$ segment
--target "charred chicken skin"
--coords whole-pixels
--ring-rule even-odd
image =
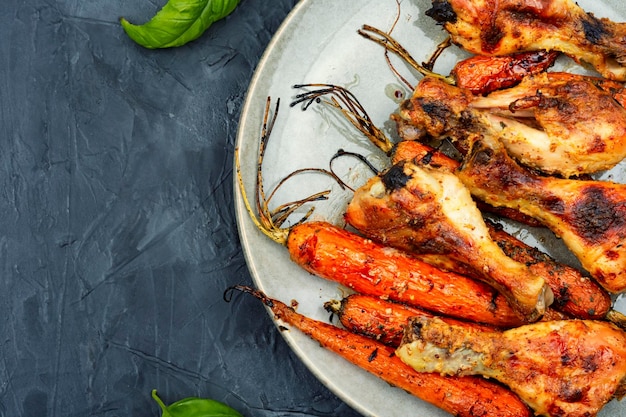
[[[534,76],[526,77],[518,86],[494,92],[484,97],[476,97],[466,90],[457,88],[434,78],[426,77],[420,82],[411,98],[403,103],[397,115],[392,116],[399,124],[400,134],[412,138],[423,136],[439,139],[451,138],[464,153],[473,139],[485,135],[498,135],[512,157],[526,165],[550,174],[556,174],[567,177],[592,173],[611,168],[626,157],[626,111],[613,97],[610,93],[599,88],[595,78],[563,73],[543,73]]]
[[[541,176],[517,164],[508,154],[497,138],[484,137],[477,141],[456,174],[474,196],[492,205],[515,208],[524,213],[537,219],[559,236],[588,272],[608,291],[616,293],[626,291],[626,185],[606,181],[578,180]]]
[[[496,243],[490,238],[489,231],[467,188],[452,173],[428,167],[423,167],[408,162],[395,165],[382,175],[373,178],[356,192],[346,211],[345,218],[347,222],[366,236],[389,246],[420,253],[438,253],[445,254],[466,265],[482,280],[492,286],[505,296],[512,308],[527,322],[538,320],[544,314],[546,307],[553,302],[553,295],[544,279],[532,273],[528,267],[507,257]]]
[[[454,42],[470,52],[480,55],[496,56],[507,55],[518,52],[540,50],[559,51],[567,55],[579,63],[591,66],[603,76],[611,80],[626,81],[626,24],[613,22],[605,18],[597,18],[592,14],[585,11],[572,0],[433,0],[431,9],[425,13],[442,24]]]
[[[626,392],[626,334],[614,325],[605,322],[576,320],[539,322],[500,332],[470,328],[466,326],[448,324],[437,318],[417,317],[409,320],[401,346],[395,352],[403,361],[418,371],[440,373],[446,375],[480,375],[497,380],[506,385],[533,409],[537,415],[560,417],[593,417],[612,398],[621,398]]]

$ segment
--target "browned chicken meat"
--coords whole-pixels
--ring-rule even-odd
[[[454,42],[470,52],[481,55],[506,55],[522,51],[545,50],[562,52],[582,64],[591,66],[604,77],[615,80],[626,81],[626,24],[614,22],[606,18],[598,18],[582,9],[572,0],[433,0],[431,9],[425,13],[442,24]]]
[[[369,238],[400,249],[424,253],[445,253],[472,269],[481,279],[501,292],[524,320],[531,321],[539,319],[553,300],[553,294],[543,279],[532,273],[527,266],[508,258],[492,239],[480,213],[466,188],[453,173],[428,167],[421,167],[408,162],[395,165],[382,175],[373,178],[356,192],[346,211],[345,217],[347,222]]]
[[[613,325],[605,322],[576,320],[543,322],[535,323],[502,332],[474,329],[458,325],[447,324],[439,318],[411,318],[402,343],[396,353],[403,361],[418,371],[455,375],[480,375],[498,380],[509,387],[539,415],[558,417],[593,417],[610,399],[623,397],[626,392],[626,334]]]
[[[626,290],[626,185],[604,181],[563,179],[538,175],[516,163],[508,154],[497,138],[485,136],[475,144],[456,174],[474,196],[492,205],[514,208],[537,219],[559,236],[588,272],[607,290],[616,293]]]
[[[523,164],[550,174],[557,174],[567,177],[592,173],[612,168],[626,157],[626,111],[609,93],[597,87],[596,78],[564,73],[543,73],[534,76],[526,77],[518,86],[494,92],[484,97],[476,97],[466,90],[460,89],[434,78],[425,77],[416,88],[412,97],[401,105],[398,115],[393,116],[400,125],[400,133],[411,138],[423,136],[439,139],[449,138],[457,143],[461,150],[466,150],[473,139],[487,134],[498,135],[510,154]]]

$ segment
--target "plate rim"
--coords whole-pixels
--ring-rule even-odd
[[[291,26],[314,1],[310,0],[300,0],[287,15],[267,45],[256,66],[246,92],[239,120],[235,143],[235,147],[239,148],[245,141],[244,135],[246,122],[255,104],[252,99],[260,88],[259,83],[263,75],[263,70],[270,66],[270,59],[279,44],[285,41],[285,34]],[[335,395],[356,411],[364,415],[374,415],[371,410],[346,393],[314,363],[307,358],[302,348],[302,338],[292,332],[279,332],[291,350],[312,374]],[[234,193],[237,229],[247,268],[256,287],[264,292],[265,285],[258,277],[258,272],[252,268],[249,234],[244,223],[249,221],[247,212],[244,204],[235,169],[233,168],[233,187]],[[270,309],[264,306],[276,328],[280,330],[280,321],[276,320]],[[614,7],[611,0],[600,0],[600,6]],[[430,406],[426,402],[416,397],[410,396],[426,406]],[[233,158],[233,167],[236,165],[237,151]],[[257,229],[254,233],[263,234]],[[260,125],[257,129],[260,133]]]

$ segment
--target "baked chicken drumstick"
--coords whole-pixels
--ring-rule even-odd
[[[456,175],[468,188],[474,196],[492,205],[514,208],[540,221],[559,236],[585,269],[608,291],[616,293],[626,291],[626,185],[604,181],[563,179],[538,175],[519,165],[511,158],[496,137],[485,136],[476,142],[462,164]]]
[[[491,285],[504,295],[513,309],[527,322],[535,321],[543,315],[547,306],[553,302],[553,295],[543,278],[534,275],[527,266],[508,258],[492,239],[480,213],[467,189],[454,174],[426,166],[422,167],[408,162],[395,165],[382,175],[373,178],[356,192],[345,213],[346,221],[366,236],[389,246],[409,251],[425,253],[444,253],[463,263],[476,272],[477,277]]]
[[[537,415],[557,417],[593,417],[610,399],[623,397],[626,392],[626,334],[614,325],[605,322],[576,320],[539,322],[500,332],[476,329],[446,323],[436,318],[417,317],[409,320],[402,344],[396,352],[401,360],[420,372],[432,372],[450,375],[480,375],[498,380],[506,385],[533,409]]]
[[[518,86],[494,92],[484,97],[476,97],[466,90],[455,87],[432,77],[424,77],[415,89],[412,97],[401,104],[398,114],[392,116],[398,123],[401,135],[416,138],[423,136],[439,139],[451,138],[462,151],[467,151],[473,137],[496,133],[511,155],[523,164],[550,174],[558,174],[566,177],[592,173],[611,168],[626,157],[626,110],[607,92],[598,87],[595,78],[563,73],[543,73],[534,76],[526,77]]]
[[[559,51],[569,56],[579,63],[590,65],[603,76],[611,80],[626,81],[626,24],[613,22],[605,18],[597,18],[592,14],[585,11],[572,0],[433,0],[431,9],[425,13],[442,24],[451,37],[452,41],[470,52],[480,55],[507,55],[518,52],[540,50]]]

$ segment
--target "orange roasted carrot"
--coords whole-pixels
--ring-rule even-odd
[[[483,95],[501,89],[511,87],[521,82],[524,77],[542,72],[552,66],[559,55],[558,51],[541,51],[523,52],[506,56],[498,57],[474,56],[458,62],[450,73],[458,87],[467,89],[476,95]]]
[[[440,167],[452,171],[456,170],[460,166],[459,162],[440,151],[419,141],[404,140],[397,143],[390,154],[392,165],[402,161],[418,161],[422,163],[437,167]]]
[[[398,347],[401,341],[409,318],[416,317],[432,318],[436,316],[424,310],[401,303],[393,302],[372,296],[355,293],[338,300],[332,300],[324,304],[325,309],[338,317],[341,324],[350,331],[376,340],[387,345]],[[493,326],[484,325],[443,316],[437,316],[448,324],[462,325],[467,327],[485,331],[494,330]],[[569,318],[553,309],[548,309],[540,321],[564,320]]]
[[[528,407],[514,394],[505,387],[480,377],[448,377],[437,374],[416,372],[397,357],[394,348],[368,338],[330,324],[311,319],[298,313],[292,308],[279,301],[269,298],[262,293],[248,287],[237,286],[232,288],[252,294],[270,308],[277,319],[298,329],[319,343],[323,347],[341,356],[348,361],[380,378],[388,383],[444,410],[455,416],[462,417],[492,416],[505,417],[529,417],[533,415]]]
[[[395,347],[399,346],[403,336],[409,318],[417,316],[431,318],[435,316],[427,311],[403,304],[383,300],[379,298],[361,294],[351,294],[339,300],[332,300],[324,304],[325,309],[337,316],[343,326],[354,333],[360,334],[391,346]],[[467,322],[463,322],[450,318],[440,317],[443,321],[453,324],[462,324],[469,327],[493,331],[493,327]]]
[[[339,283],[360,293],[384,298],[418,307],[440,314],[500,327],[514,327],[522,324],[521,320],[502,295],[486,284],[452,272],[444,272],[404,252],[390,248],[325,222],[311,222],[301,224],[291,229],[286,240],[287,247],[292,260],[309,272],[320,277]]]

